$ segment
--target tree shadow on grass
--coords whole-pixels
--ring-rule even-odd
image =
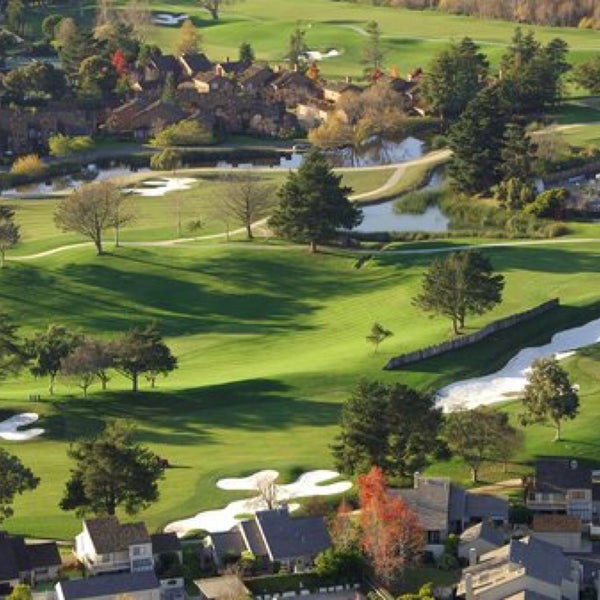
[[[212,428],[231,430],[233,436],[236,430],[258,432],[292,430],[297,426],[308,427],[330,426],[338,421],[339,407],[331,403],[307,400],[293,396],[291,388],[280,381],[269,379],[253,379],[216,385],[179,390],[139,392],[137,396],[124,392],[115,393],[105,392],[96,394],[87,399],[55,402],[56,413],[40,421],[40,425],[47,429],[45,439],[69,441],[97,434],[107,421],[114,419],[129,419],[138,426],[137,438],[144,443],[179,445],[215,444]]]

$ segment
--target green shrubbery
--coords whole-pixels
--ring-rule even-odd
[[[199,120],[194,120],[190,119],[176,123],[160,131],[153,139],[151,143],[155,146],[160,147],[180,146],[184,147],[188,146],[201,146],[215,143],[215,139],[212,132],[207,129]]]

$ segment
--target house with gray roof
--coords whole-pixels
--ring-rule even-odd
[[[502,546],[506,540],[506,536],[502,528],[495,526],[487,520],[471,526],[462,532],[459,539],[458,554],[460,558],[467,559],[475,553],[475,556],[479,557]]]
[[[56,596],[57,600],[114,600],[125,598],[129,600],[160,600],[160,584],[154,572],[149,572],[112,574],[75,580],[60,581],[55,587]]]
[[[594,467],[582,461],[570,458],[560,457],[544,457],[537,460],[535,466],[535,474],[529,482],[527,492],[527,506],[536,513],[560,513],[579,518],[583,523],[588,525],[600,519],[600,467]]]
[[[508,598],[563,599],[578,600],[582,576],[582,567],[579,562],[564,555],[559,547],[533,537],[529,537],[518,540],[511,540],[509,544],[498,549],[483,555],[463,570],[456,596],[468,600],[502,600]]]
[[[229,562],[239,559],[245,552],[249,552],[267,568],[274,563],[279,563],[283,570],[297,572],[309,570],[313,567],[315,557],[331,546],[331,540],[323,517],[291,517],[286,506],[278,509],[258,511],[253,519],[242,521],[230,531],[210,534],[207,540],[207,546],[217,567],[222,568]]]
[[[116,516],[107,516],[83,520],[83,531],[76,536],[74,554],[92,575],[109,573],[128,572],[134,573],[152,571],[157,558],[162,554],[176,554],[181,561],[181,545],[175,534],[159,534],[150,536],[143,522],[121,524]]]
[[[4,532],[0,532],[0,596],[9,594],[12,588],[20,583],[31,585],[50,580],[57,577],[61,562],[59,551],[55,542],[48,542],[32,544],[27,544],[21,536],[10,536]]]
[[[460,534],[469,525],[485,521],[490,521],[499,525],[508,522],[508,502],[504,499],[496,496],[474,493],[454,484],[446,478],[425,477],[416,473],[413,488],[390,489],[389,493],[402,499],[417,516],[426,536],[426,550],[439,557],[443,552],[444,542],[450,534]]]

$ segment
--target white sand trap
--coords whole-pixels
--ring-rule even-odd
[[[141,183],[145,187],[130,188],[122,190],[125,192],[131,192],[146,197],[160,197],[174,191],[181,191],[190,189],[192,184],[196,183],[196,180],[192,178],[162,178],[155,180],[147,180]]]
[[[337,57],[341,53],[336,49],[332,49],[324,53],[317,51],[307,51],[302,55],[306,57],[306,60],[311,61],[320,61],[324,59]]]
[[[232,502],[222,509],[201,512],[193,517],[171,523],[165,527],[165,532],[175,532],[180,538],[190,531],[201,529],[212,533],[217,532],[228,531],[238,523],[242,515],[254,514],[258,511],[268,508],[261,495],[252,498]],[[326,485],[320,484],[340,476],[338,472],[326,470],[317,470],[302,474],[295,483],[276,485],[276,493],[278,501],[283,502],[302,497],[323,496],[343,493],[352,488],[352,483],[348,481],[341,481]],[[278,471],[270,470],[264,470],[244,478],[234,478],[222,479],[217,482],[217,487],[226,490],[241,490],[256,491],[262,481],[275,481],[279,475]],[[297,503],[288,504],[289,511],[293,511],[300,507]]]
[[[189,15],[185,14],[176,14],[178,15],[167,13],[160,13],[153,16],[152,20],[155,25],[161,25],[170,26],[177,25],[182,22],[189,19]]]
[[[0,438],[10,441],[26,441],[44,434],[44,429],[40,428],[36,428],[20,431],[18,430],[37,421],[40,416],[36,413],[22,413],[0,422]]]
[[[591,345],[600,342],[600,318],[581,326],[565,330],[557,333],[553,336],[550,343],[543,346],[522,349],[498,372],[482,377],[457,382],[441,389],[437,393],[437,405],[442,407],[445,413],[462,407],[468,408],[500,402],[523,391],[526,384],[526,375],[533,361],[538,358],[554,356],[559,360],[573,354],[576,349]]]

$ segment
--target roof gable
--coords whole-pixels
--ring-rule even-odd
[[[95,549],[98,554],[104,554],[112,552],[128,550],[131,545],[150,543],[150,537],[144,523],[142,522],[126,524],[120,524],[118,518],[114,516],[109,516],[86,520],[84,522]]]
[[[76,580],[62,581],[56,585],[61,587],[65,600],[81,600],[85,598],[92,598],[100,596],[118,596],[129,593],[158,589],[160,585],[153,570],[148,572],[132,573],[125,573],[110,575],[105,575]]]

